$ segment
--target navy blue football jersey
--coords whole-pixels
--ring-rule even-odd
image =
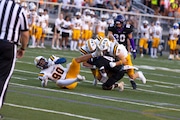
[[[123,25],[125,26],[121,29],[116,28],[113,24],[113,26],[109,26],[108,29],[108,31],[111,31],[113,35],[116,39],[119,44],[124,44],[122,45],[126,46],[127,49],[127,44],[128,34],[132,33],[133,31],[133,26],[129,24],[125,24],[127,25]]]

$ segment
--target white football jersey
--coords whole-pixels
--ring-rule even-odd
[[[37,17],[38,17],[37,12],[33,11],[34,12],[29,12],[29,21],[28,19],[29,23],[29,24],[36,25]],[[34,22],[33,20],[34,18]]]
[[[180,33],[179,29],[177,29],[171,28],[169,32],[170,36],[170,40],[175,40],[179,37],[178,36]]]
[[[83,15],[83,19],[81,20],[83,20],[83,24],[82,29],[85,30],[89,30],[90,29],[89,26],[90,28],[89,24],[90,26],[91,16],[87,15],[89,16]]]
[[[126,58],[128,56],[128,52],[125,46],[121,44],[119,44],[115,42],[111,42],[110,45],[110,47],[108,51],[110,56],[114,57],[119,55],[121,52]]]
[[[161,38],[162,34],[162,27],[158,25],[155,25],[153,28],[152,33],[153,31],[153,37],[157,38]]]
[[[82,26],[82,22],[81,18],[77,19],[78,18],[74,18],[72,22],[73,26],[73,29],[77,29],[80,30]]]
[[[36,25],[42,27],[42,25],[45,21],[43,14],[42,16],[39,15],[37,16]]]
[[[90,28],[88,29],[93,30],[94,30],[94,26],[96,18],[95,20],[94,16],[92,19],[91,17],[90,24]]]
[[[144,26],[141,26],[141,38],[144,38],[149,39],[150,33],[149,34],[150,30],[149,32],[149,27],[148,25],[145,29]]]
[[[97,32],[101,32],[105,33],[105,29],[106,29],[108,25],[106,21],[99,21],[98,23],[98,27]]]
[[[46,69],[41,70],[39,74],[39,77],[37,77],[41,80],[51,80],[55,82],[58,80],[65,79],[65,78],[67,74],[67,70],[68,72],[67,68],[64,68],[61,64],[57,64],[53,63],[58,59],[59,59],[59,58],[53,55],[48,59],[48,66],[50,66]]]
[[[46,21],[48,22],[49,20],[49,15],[47,14],[42,16],[44,17],[44,22],[42,24],[42,28],[44,28],[48,27]]]

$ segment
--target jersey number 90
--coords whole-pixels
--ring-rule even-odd
[[[52,76],[54,79],[59,80],[63,74],[64,72],[64,70],[59,67],[57,67],[56,70],[57,71],[53,73]]]

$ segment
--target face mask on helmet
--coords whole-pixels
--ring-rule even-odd
[[[179,28],[179,24],[178,23],[174,23],[173,26],[174,29],[178,29]]]
[[[36,57],[34,61],[37,68],[44,69],[48,68],[48,63],[46,58],[39,56],[41,57]]]
[[[119,28],[123,26],[125,22],[125,20],[124,16],[120,15],[118,15],[114,21],[115,26]]]
[[[94,52],[95,51],[97,46],[94,39],[90,39],[86,42],[86,46],[87,48],[90,52]]]
[[[108,50],[110,46],[110,42],[109,39],[105,38],[101,40],[98,46],[98,47],[101,51]]]

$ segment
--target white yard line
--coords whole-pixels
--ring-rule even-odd
[[[167,107],[165,107],[154,105],[142,103],[133,102],[129,101],[119,100],[108,98],[101,97],[99,96],[95,96],[93,95],[80,93],[67,91],[60,90],[56,90],[47,88],[37,87],[33,86],[25,85],[14,83],[10,83],[10,85],[14,85],[23,87],[28,88],[43,90],[54,92],[57,92],[69,94],[77,95],[85,97],[98,99],[110,101],[117,102],[125,103],[130,104],[136,105],[149,107],[162,109],[167,110],[176,111],[180,112],[180,109],[173,108]],[[153,92],[156,93],[156,91]],[[148,91],[147,89],[146,91]]]
[[[32,107],[19,105],[15,104],[7,103],[5,103],[5,105],[9,105],[8,106],[20,108],[32,110],[44,112],[56,114],[59,114],[73,117],[80,118],[88,120],[101,120],[99,119],[90,117],[84,116],[79,115],[70,113],[57,111],[45,109]]]

